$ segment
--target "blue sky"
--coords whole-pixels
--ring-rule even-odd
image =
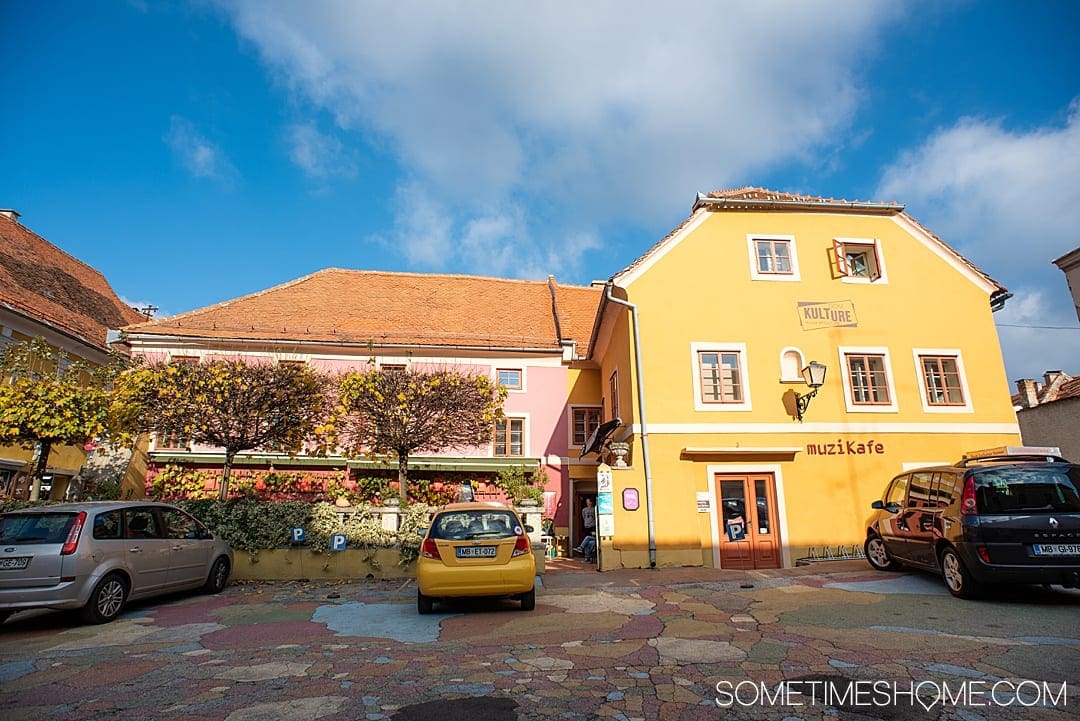
[[[301,2],[266,0],[207,2],[1,2],[0,206],[20,211],[23,224],[103,272],[123,299],[174,314],[262,289],[326,267],[468,273],[587,283],[620,270],[686,217],[697,192],[748,185],[846,199],[894,200],[1016,294],[997,318],[1010,380],[1057,368],[1080,374],[1080,329],[1064,276],[1051,262],[1080,243],[1080,3],[1065,0],[1027,2],[749,2],[745,3]]]

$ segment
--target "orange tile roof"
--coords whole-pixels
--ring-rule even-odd
[[[1007,293],[1007,289],[950,246],[911,215],[905,212],[903,205],[895,202],[886,202],[834,199],[770,190],[752,185],[739,188],[713,191],[707,194],[699,194],[693,206],[691,216],[656,243],[627,267],[613,275],[612,280],[639,266],[689,224],[697,211],[704,207],[720,210],[737,210],[752,209],[796,212],[822,210],[845,212],[901,215],[920,229],[947,252],[995,288],[994,296]]]
[[[100,272],[65,252],[5,214],[0,214],[0,304],[32,319],[40,321],[93,347],[106,350],[107,329],[115,329],[142,320],[143,316],[121,301]]]
[[[560,349],[552,291],[555,287],[563,339],[590,326],[600,292],[595,290],[591,307],[588,301],[590,289],[531,281],[466,276],[366,271],[330,268],[259,292],[186,313],[125,328],[129,334],[251,340],[259,340],[447,347]]]

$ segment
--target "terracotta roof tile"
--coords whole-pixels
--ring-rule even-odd
[[[499,279],[473,276],[381,272],[331,268],[246,296],[168,318],[134,325],[124,330],[131,334],[317,342],[370,343],[377,345],[463,346],[501,348],[560,348],[549,282]],[[585,303],[578,297],[585,288],[560,287],[560,298],[568,298],[564,334],[577,331]]]
[[[44,322],[96,348],[106,349],[107,330],[119,328],[142,319],[140,314],[121,301],[100,272],[63,251],[7,215],[0,214],[0,303],[22,314]]]

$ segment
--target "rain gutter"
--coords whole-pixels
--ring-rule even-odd
[[[642,447],[642,460],[644,467],[646,508],[647,518],[650,568],[656,568],[656,548],[651,469],[649,450],[649,444],[643,375],[638,313],[637,305],[614,297],[611,293],[613,285],[610,281],[605,287],[605,300],[625,307],[630,310],[632,320],[635,354],[635,373],[640,417],[639,421]]]
[[[156,342],[183,343],[231,344],[244,345],[299,346],[327,346],[372,349],[370,348],[482,351],[496,350],[529,353],[562,353],[561,347],[506,346],[493,344],[485,345],[449,345],[406,343],[386,343],[346,341],[337,341],[326,339],[261,339],[237,337],[231,338],[178,335],[166,335],[139,333],[124,333],[124,340],[130,343],[133,339],[147,344]]]

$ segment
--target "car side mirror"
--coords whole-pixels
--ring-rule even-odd
[[[871,508],[875,510],[881,510],[885,508],[884,503],[880,500],[876,500],[871,504]]]
[[[525,528],[526,533],[533,533],[535,529],[534,528],[533,526],[529,525],[524,525],[524,530]]]
[[[426,536],[429,529],[429,527],[420,527],[415,530],[415,533],[420,536]]]

